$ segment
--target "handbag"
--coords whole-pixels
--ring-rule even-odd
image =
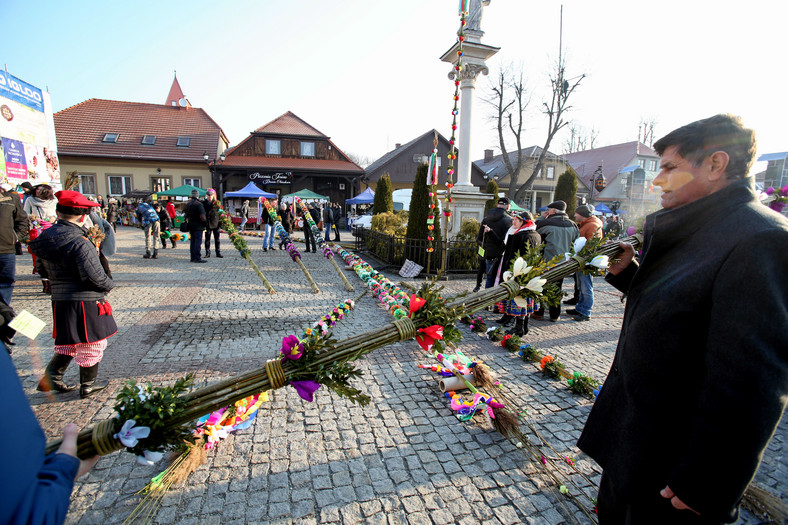
[[[185,233],[189,232],[189,225],[187,221],[185,220],[180,224],[180,228],[179,226],[180,231]]]

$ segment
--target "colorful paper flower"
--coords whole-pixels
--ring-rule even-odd
[[[547,280],[543,278],[535,277],[529,281],[525,286],[526,289],[536,293],[543,293],[543,286],[546,284]]]
[[[607,269],[609,265],[609,257],[606,255],[596,255],[591,261],[586,264],[601,269]]]
[[[579,237],[574,241],[573,245],[574,253],[577,254],[583,249],[587,242],[587,239],[584,237]]]
[[[143,452],[143,456],[137,456],[137,462],[142,465],[152,466],[156,463],[161,460],[163,456],[163,452],[158,452],[146,450]]]
[[[118,433],[113,436],[118,439],[119,439],[124,446],[131,448],[135,447],[138,443],[139,439],[143,439],[148,437],[150,433],[150,428],[142,426],[134,428],[136,422],[134,419],[130,419],[125,422]]]
[[[300,381],[291,381],[290,384],[297,392],[300,397],[305,400],[309,402],[314,402],[314,392],[320,388],[320,384],[314,381],[310,380],[302,380]]]
[[[283,338],[281,352],[286,359],[297,360],[303,355],[304,346],[295,335],[288,335]]]

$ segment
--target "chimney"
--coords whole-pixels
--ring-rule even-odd
[[[484,163],[489,162],[493,159],[494,153],[495,152],[491,149],[485,149],[484,152]]]
[[[399,149],[400,148],[402,144],[400,143],[395,143],[395,149]]]

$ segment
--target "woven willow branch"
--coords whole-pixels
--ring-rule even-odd
[[[169,421],[173,427],[189,423],[209,413],[249,396],[285,385],[290,381],[303,377],[308,371],[294,372],[288,362],[268,361],[265,366],[215,383],[189,393],[184,396],[187,406],[183,413]],[[311,364],[312,368],[339,362],[352,361],[378,348],[415,337],[417,328],[410,318],[404,318],[338,342]],[[80,432],[77,439],[77,456],[83,459],[99,455],[103,455],[125,448],[118,440],[112,437],[115,419],[102,421]],[[460,306],[457,312],[458,319],[482,309],[491,304],[517,296],[520,290],[517,282],[507,281],[496,287],[483,290],[466,296],[446,306],[451,308]],[[577,272],[581,263],[571,259],[547,270],[542,276],[552,282]],[[597,254],[612,257],[622,252],[617,242],[605,244]],[[54,452],[60,445],[61,439],[47,443],[46,453]],[[624,240],[638,248],[642,242],[642,237],[634,236]]]

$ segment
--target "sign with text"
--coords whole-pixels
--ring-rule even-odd
[[[249,180],[265,185],[290,184],[292,183],[292,172],[275,172],[253,172],[249,174]]]
[[[0,155],[0,181],[18,185],[27,180],[34,184],[47,183],[57,191],[61,187],[59,164],[52,107],[49,94],[3,71],[0,71],[0,136],[2,140],[2,151]]]

